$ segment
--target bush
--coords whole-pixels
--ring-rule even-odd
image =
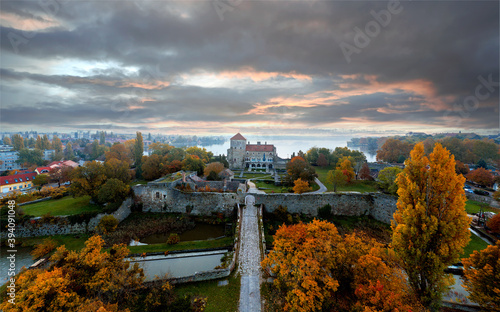
[[[500,214],[497,214],[487,222],[487,225],[490,230],[495,233],[500,234]]]
[[[114,216],[110,215],[105,215],[100,221],[97,227],[96,228],[97,231],[102,234],[106,234],[111,233],[115,231],[119,223],[119,222]]]
[[[39,244],[37,244],[35,248],[31,253],[33,259],[41,258],[42,257],[49,253],[56,248],[57,244],[57,242],[51,238],[47,238],[43,240],[43,243]]]
[[[179,235],[175,233],[171,233],[168,238],[167,240],[167,244],[169,245],[173,245],[177,244],[180,240],[180,239]]]
[[[332,208],[330,204],[328,204],[322,207],[318,208],[318,216],[322,219],[327,220],[331,218],[332,216]]]

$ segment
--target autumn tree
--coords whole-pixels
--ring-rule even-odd
[[[390,194],[396,195],[397,194],[398,186],[396,182],[396,179],[399,173],[403,171],[401,168],[397,167],[386,167],[380,171],[378,175],[379,183],[380,188],[389,193]]]
[[[290,162],[287,163],[286,167],[288,175],[286,178],[287,185],[293,185],[293,182],[299,178],[310,183],[314,181],[314,179],[317,175],[313,167],[303,158],[299,156],[295,156],[297,157],[292,158]]]
[[[10,145],[12,144],[11,140],[8,136],[4,136],[3,139],[3,144],[6,145]]]
[[[355,175],[355,173],[350,160],[346,157],[344,156],[343,158],[339,160],[338,164],[336,169],[341,171],[346,177],[346,182],[349,183],[354,179]]]
[[[342,238],[333,224],[326,221],[313,220],[309,225],[301,223],[289,226],[283,225],[278,229],[274,237],[274,248],[262,262],[263,269],[268,269],[276,275],[274,283],[282,294],[284,298],[283,311],[331,311],[342,310],[342,307],[353,307],[360,311],[415,311],[411,298],[411,294],[402,271],[396,266],[396,262],[392,252],[384,250],[381,244],[370,238],[358,236],[354,234]]]
[[[166,174],[166,170],[163,157],[157,154],[153,154],[148,157],[144,156],[142,162],[142,173],[144,179],[149,181],[157,179],[161,177]]]
[[[377,156],[376,157],[377,161],[383,161],[391,163],[402,163],[406,159],[407,159],[413,147],[411,143],[401,141],[397,139],[389,138],[382,146],[377,152]]]
[[[186,156],[182,162],[182,169],[186,171],[196,171],[198,175],[202,175],[204,171],[205,167],[203,160],[201,160],[198,156],[194,155],[186,155]]]
[[[452,281],[445,277],[444,268],[458,261],[464,246],[468,245],[470,234],[468,229],[470,221],[465,211],[464,177],[456,174],[454,157],[438,143],[428,158],[424,154],[424,147],[422,143],[418,143],[410,154],[410,158],[405,163],[405,169],[397,178],[399,196],[391,227],[393,231],[392,244],[401,261],[408,276],[408,280],[413,290],[424,306],[437,310],[440,305],[442,293]]]
[[[294,193],[299,194],[305,193],[306,192],[311,191],[311,187],[309,186],[309,182],[303,180],[299,178],[300,179],[295,180],[293,189]]]
[[[97,231],[102,234],[106,234],[111,233],[115,231],[119,223],[119,221],[112,215],[106,215],[104,216],[103,216],[96,228]]]
[[[103,166],[104,166],[104,173],[108,179],[114,178],[119,180],[126,184],[127,184],[132,180],[131,171],[129,167],[129,163],[126,161],[121,161],[115,158],[111,158],[111,159],[106,161]]]
[[[472,171],[466,175],[466,178],[480,185],[485,186],[491,186],[493,183],[493,176],[491,172],[483,168],[479,168],[477,169]]]
[[[184,149],[180,148],[174,148],[169,151],[170,152],[166,155],[166,159],[169,163],[175,160],[182,161],[183,161],[186,156],[186,152]]]
[[[172,173],[180,171],[182,168],[182,162],[178,160],[172,160],[167,166],[167,173]]]
[[[470,172],[469,167],[469,166],[458,160],[456,160],[456,173],[459,174],[465,175],[469,173]]]
[[[105,157],[107,162],[111,159],[117,159],[121,161],[126,161],[129,165],[129,167],[132,163],[131,154],[124,144],[118,143],[114,143],[111,147],[109,151],[105,153]]]
[[[33,185],[40,187],[49,183],[49,179],[50,179],[48,175],[46,174],[40,174],[34,177],[36,178],[32,180]]]
[[[56,136],[54,136],[51,143],[51,149],[54,149],[56,153],[62,153],[63,149],[63,146],[61,140]]]
[[[41,150],[46,150],[50,149],[51,145],[50,141],[49,140],[47,135],[45,133],[41,139]]]
[[[497,214],[491,218],[487,223],[487,227],[493,232],[499,234],[500,234],[500,214]]]
[[[477,303],[486,311],[500,311],[500,239],[494,246],[490,245],[485,249],[481,251],[475,251],[466,259],[461,259],[464,267],[463,285],[469,294],[468,298],[472,301]]]
[[[71,176],[73,169],[72,167],[63,165],[63,166],[56,167],[50,170],[49,173],[51,182],[56,183],[58,183],[59,188],[60,187],[62,183],[67,182],[71,180]]]
[[[212,162],[207,165],[204,170],[204,174],[205,176],[209,176],[210,173],[213,172],[217,175],[225,169],[223,164],[219,162]]]
[[[372,175],[371,177],[371,172],[367,162],[365,162],[362,167],[359,173],[359,178],[363,180],[373,180]]]
[[[72,179],[71,190],[74,196],[80,196],[89,195],[92,201],[96,203],[99,202],[98,198],[99,190],[106,181],[107,178],[105,172],[104,166],[97,162],[93,161],[85,164],[85,166],[75,168],[72,175]]]
[[[213,157],[213,153],[209,151],[206,150],[206,148],[202,148],[194,146],[193,146],[186,148],[186,153],[190,155],[195,155],[199,157],[204,163],[208,163],[212,158]]]
[[[327,175],[327,182],[333,185],[334,189],[334,192],[337,192],[337,187],[346,185],[347,183],[347,178],[343,173],[341,170],[338,169],[334,170],[330,170]]]
[[[130,191],[130,187],[126,184],[119,180],[115,178],[111,178],[106,181],[98,190],[98,199],[99,203],[118,203],[122,201],[126,198]]]
[[[38,135],[36,139],[35,146],[36,149],[43,150],[42,147],[42,138]]]
[[[328,166],[329,162],[328,164],[328,158],[324,154],[320,153],[317,160],[317,165],[321,167],[325,167]]]
[[[25,146],[24,145],[24,141],[23,137],[19,134],[14,134],[12,137],[12,144],[14,151],[18,151],[22,150]]]
[[[168,154],[174,147],[169,145],[165,143],[153,143],[149,145],[149,149],[151,152],[151,154],[156,154],[162,156],[164,156]]]
[[[142,136],[141,132],[137,132],[135,142],[133,146],[133,152],[132,154],[136,170],[136,177],[141,179],[142,175],[142,160],[144,149],[143,139]]]

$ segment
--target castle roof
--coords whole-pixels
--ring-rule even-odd
[[[237,133],[237,134],[233,136],[230,140],[245,140],[246,142],[246,138],[244,138],[240,133]]]
[[[274,145],[270,145],[266,144],[265,145],[255,144],[247,144],[246,147],[246,151],[255,152],[273,152],[274,150]]]

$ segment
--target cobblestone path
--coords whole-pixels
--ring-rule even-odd
[[[242,221],[240,240],[241,244],[238,261],[239,261],[239,270],[241,277],[241,283],[239,309],[240,312],[261,312],[260,281],[260,276],[261,272],[260,265],[261,257],[260,240],[258,224],[257,208],[252,204],[247,204],[246,208],[243,209],[241,223]]]

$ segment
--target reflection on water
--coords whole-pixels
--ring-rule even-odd
[[[181,242],[185,241],[204,240],[224,236],[224,230],[225,226],[223,225],[200,224],[196,224],[194,228],[190,230],[186,231],[179,235]],[[159,244],[166,243],[170,233],[164,233],[162,234],[158,234],[152,235],[140,240],[142,243],[151,244]]]
[[[34,262],[30,253],[32,249],[31,247],[19,247],[21,246],[15,248],[16,251],[15,256],[16,261],[15,262],[15,269],[16,275],[24,265],[27,268],[33,264]],[[8,276],[10,261],[7,257],[11,254],[7,252],[8,248],[2,245],[1,250],[2,250],[0,260],[0,285],[2,285],[8,281],[11,276]]]
[[[207,255],[191,256],[184,256],[188,254],[168,256],[166,257],[163,256],[159,259],[155,260],[137,261],[144,270],[146,281],[152,281],[156,276],[163,277],[166,273],[170,277],[179,278],[193,275],[197,272],[200,272],[212,270],[217,266],[221,264],[221,260],[226,251],[222,252],[218,251],[219,253]]]

